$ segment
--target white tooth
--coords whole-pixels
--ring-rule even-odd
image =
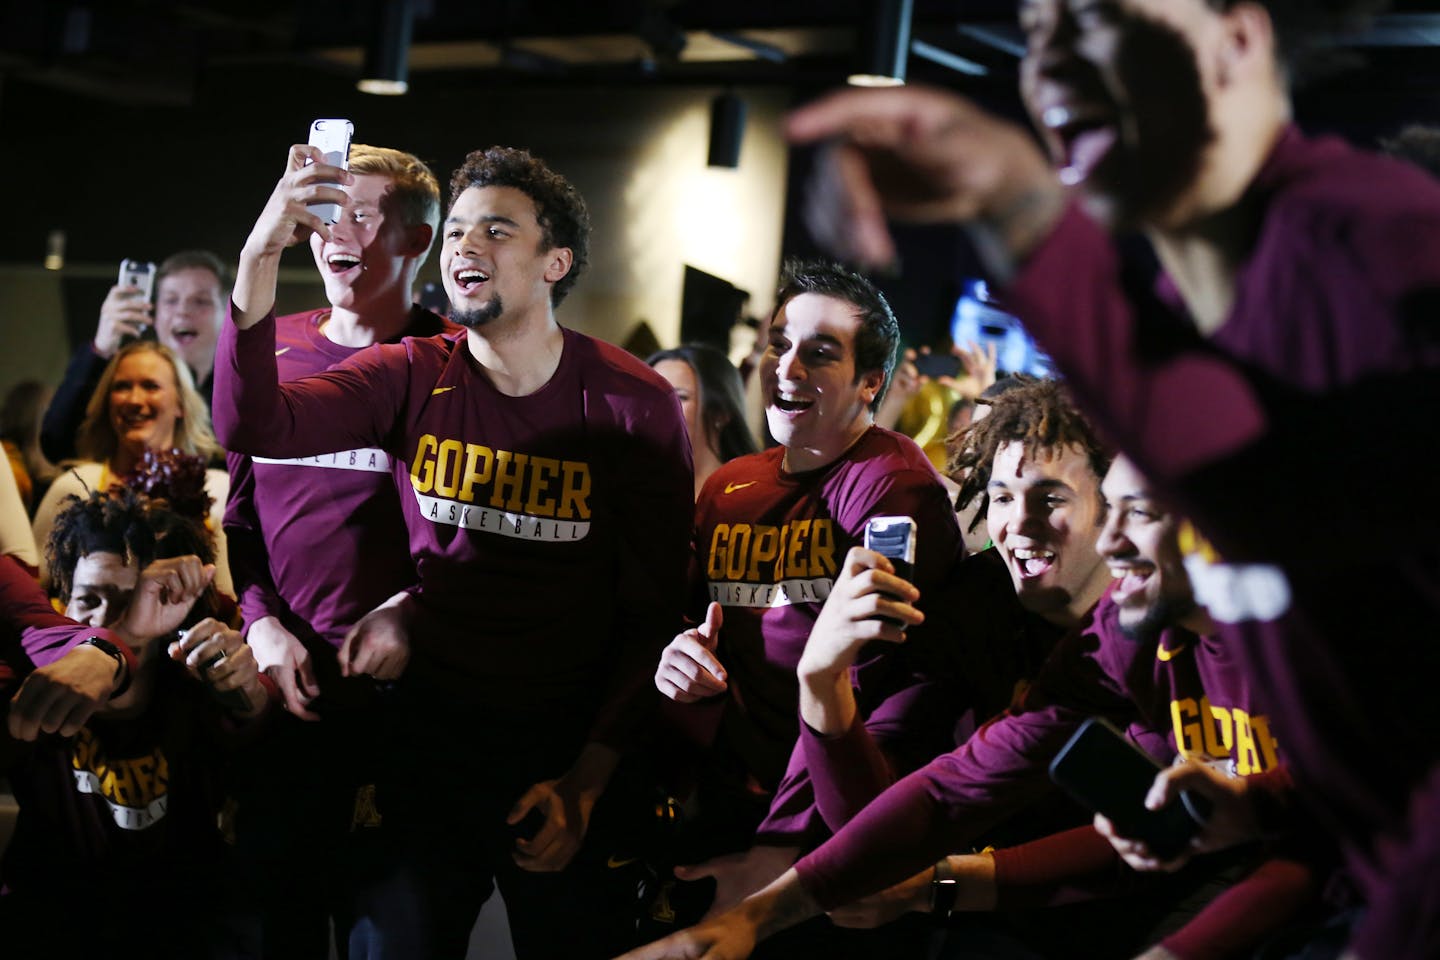
[[[1042,122],[1046,127],[1055,128],[1065,125],[1072,118],[1072,112],[1066,106],[1055,105],[1045,109],[1042,115]]]

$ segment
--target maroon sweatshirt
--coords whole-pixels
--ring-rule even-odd
[[[1334,139],[1311,140],[1288,129],[1246,195],[1261,214],[1254,245],[1236,268],[1235,303],[1220,330],[1203,340],[1173,300],[1130,281],[1105,234],[1073,208],[1012,282],[1008,300],[1056,362],[1091,415],[1219,552],[1196,551],[1195,586],[1257,684],[1266,710],[1286,735],[1286,752],[1303,800],[1340,840],[1371,904],[1352,945],[1366,959],[1440,956],[1440,719],[1431,700],[1440,654],[1435,638],[1440,595],[1436,513],[1411,499],[1405,480],[1428,474],[1433,457],[1428,435],[1440,407],[1440,185],[1409,165],[1355,150]],[[1364,538],[1353,538],[1356,519],[1364,522]]]
[[[378,448],[390,456],[418,578],[419,616],[409,671],[494,709],[526,712],[594,703],[597,712],[589,736],[606,743],[621,740],[662,647],[681,618],[693,492],[688,439],[673,389],[647,366],[615,347],[566,329],[559,366],[547,384],[526,397],[509,397],[495,389],[470,353],[463,333],[370,346],[326,372],[281,384],[277,378],[275,322],[268,317],[244,332],[227,322],[217,350],[215,421],[217,436],[234,451],[277,459],[312,456],[339,449]]]

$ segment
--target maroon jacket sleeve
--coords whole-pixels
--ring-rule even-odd
[[[1319,882],[1310,865],[1290,859],[1274,858],[1264,861],[1245,877],[1222,892],[1179,930],[1164,939],[1163,945],[1183,960],[1223,960],[1228,957],[1247,956],[1282,928],[1319,893]]]
[[[807,843],[838,827],[895,780],[897,773],[908,772],[953,745],[953,719],[940,703],[949,692],[925,675],[925,666],[913,665],[905,650],[884,650],[850,670],[858,706],[856,724],[841,740],[865,752],[864,767],[849,767],[854,755],[837,756],[838,767],[815,765],[826,760],[824,742],[800,719],[801,732],[766,817],[757,830],[758,841],[771,844]],[[936,595],[965,550],[947,492],[933,474],[913,469],[895,473],[867,491],[875,500],[863,509],[867,516],[904,515],[916,520],[917,552],[913,581],[925,596]],[[914,630],[910,644],[916,644],[922,630]]]
[[[1108,895],[1133,882],[1136,875],[1125,864],[1108,841],[1090,826],[1086,825],[1026,843],[993,851],[998,910],[1055,906]]]
[[[287,606],[277,593],[271,576],[262,533],[253,500],[255,484],[253,464],[249,456],[232,452],[227,455],[230,478],[230,491],[223,522],[231,574],[237,591],[242,617],[246,627],[268,616],[281,617],[287,610]]]
[[[827,910],[900,882],[946,854],[963,848],[976,836],[1007,818],[1015,809],[1052,789],[1045,769],[1049,760],[1085,717],[1064,707],[1053,706],[1017,714],[1005,714],[985,725],[962,746],[892,785],[824,844],[796,864],[801,882],[813,898]]]
[[[408,367],[406,345],[382,345],[369,347],[328,371],[280,384],[275,359],[275,319],[272,312],[244,332],[228,319],[220,331],[214,370],[215,388],[212,416],[217,439],[229,450],[250,455],[277,457],[311,456],[339,449],[366,447],[387,448],[390,432],[407,399]]]
[[[0,647],[0,658],[15,676],[22,677],[36,669],[54,663],[89,637],[99,637],[112,643],[126,656],[128,669],[133,672],[137,667],[135,656],[128,646],[110,631],[81,625],[55,612],[37,581],[12,557],[0,555]]]

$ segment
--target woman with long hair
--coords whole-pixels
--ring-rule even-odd
[[[62,504],[71,494],[82,497],[117,486],[128,486],[147,451],[158,453],[173,451],[208,461],[218,454],[205,403],[196,390],[189,370],[169,348],[154,342],[139,341],[122,348],[108,364],[90,401],[76,443],[82,459],[69,464],[48,490],[36,512],[33,528],[36,543],[46,543]],[[207,523],[215,537],[217,569],[215,584],[222,591],[233,596],[234,591],[226,558],[226,545],[221,523],[229,488],[228,474],[221,469],[206,469],[204,488],[212,500]],[[49,583],[49,573],[42,560],[42,581]]]
[[[691,442],[694,468],[695,492],[697,496],[708,478],[720,465],[739,456],[756,452],[758,447],[745,422],[743,389],[738,371],[724,354],[710,347],[699,344],[686,344],[675,348],[659,351],[648,358],[647,363],[674,387],[681,404]]]

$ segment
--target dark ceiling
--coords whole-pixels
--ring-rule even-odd
[[[410,0],[414,27],[410,54],[412,91],[474,83],[617,83],[781,84],[799,89],[833,84],[848,72],[870,3],[854,0],[614,0],[607,2],[498,0]],[[210,2],[166,2],[162,0],[0,0],[0,75],[112,102],[182,106],[231,77],[272,67],[342,76],[358,74],[366,40],[374,34],[383,0],[214,0]],[[940,59],[953,54],[1006,85],[1013,83],[1016,0],[914,0],[913,38]],[[1412,89],[1425,93],[1440,74],[1440,1],[1396,0],[1369,30],[1345,39],[1345,47],[1361,56],[1377,90]],[[953,69],[912,54],[911,75],[943,83]]]

